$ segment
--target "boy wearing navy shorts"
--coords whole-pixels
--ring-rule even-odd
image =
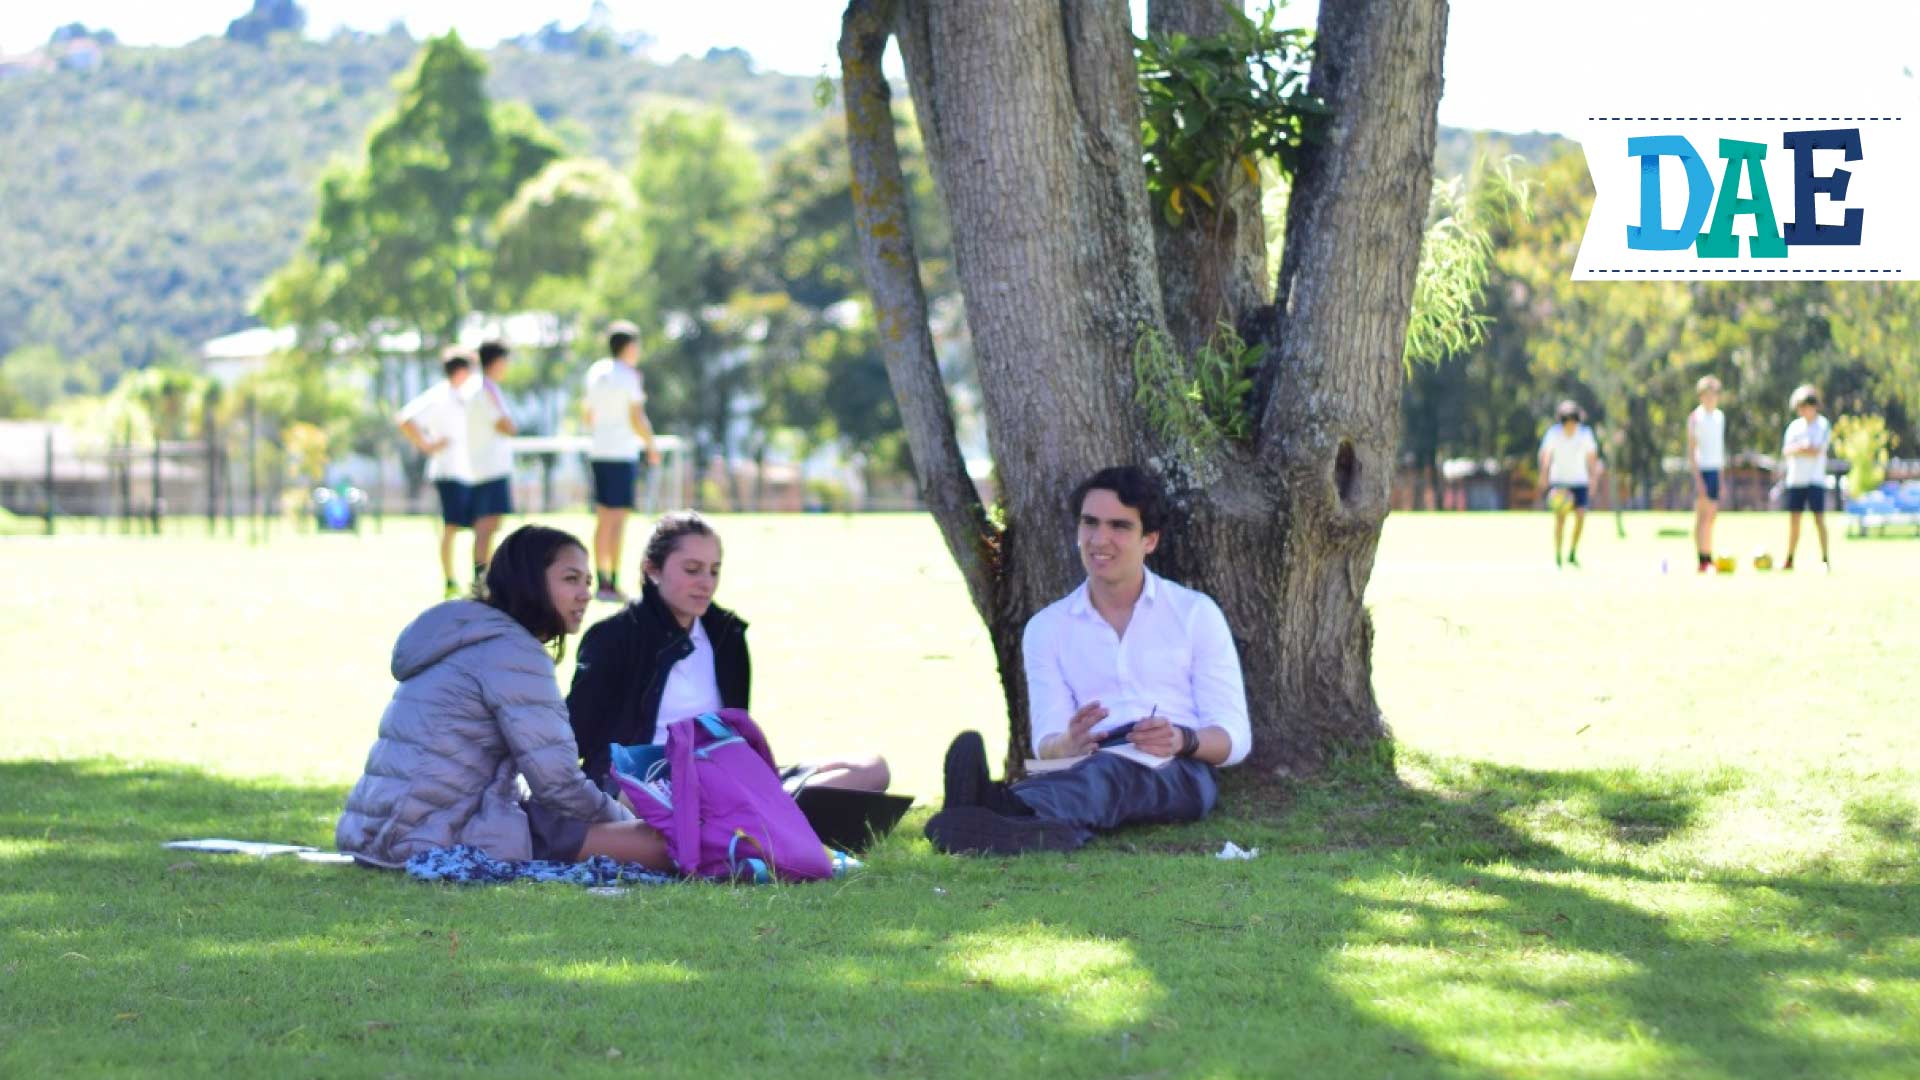
[[[1540,474],[1550,490],[1549,503],[1555,514],[1554,536],[1556,567],[1563,565],[1562,546],[1566,520],[1570,512],[1575,519],[1571,543],[1566,546],[1565,564],[1578,568],[1577,547],[1582,534],[1590,487],[1600,471],[1596,440],[1591,429],[1583,423],[1584,413],[1575,401],[1565,400],[1556,408],[1556,421],[1543,438],[1539,455]]]
[[[1696,386],[1699,405],[1688,417],[1688,457],[1695,484],[1695,522],[1694,531],[1699,573],[1708,573],[1713,563],[1712,535],[1720,497],[1721,473],[1725,463],[1725,414],[1717,407],[1721,386],[1718,379],[1710,375],[1700,379]]]
[[[476,581],[483,578],[494,541],[505,515],[513,513],[511,479],[514,462],[511,438],[517,431],[500,385],[512,354],[505,343],[491,339],[478,346],[480,377],[468,381],[467,414],[472,477],[469,493],[474,533],[473,561]]]
[[[1793,571],[1803,512],[1811,511],[1820,546],[1823,568],[1830,570],[1828,539],[1824,518],[1828,447],[1831,440],[1831,424],[1820,412],[1819,391],[1811,385],[1801,385],[1791,396],[1790,405],[1797,415],[1786,428],[1783,441],[1786,504],[1790,515],[1789,541],[1783,570]]]
[[[474,523],[468,484],[471,477],[465,398],[462,388],[472,376],[473,358],[462,350],[449,350],[443,357],[444,380],[427,389],[406,404],[396,416],[400,431],[417,450],[428,457],[426,477],[434,483],[441,508],[440,560],[443,571],[443,595],[450,599],[460,593],[453,573],[453,544],[456,533],[463,529],[471,529]]]
[[[648,466],[660,464],[654,432],[644,410],[646,394],[640,371],[639,329],[633,323],[621,321],[610,326],[608,334],[609,356],[594,363],[588,371],[584,414],[592,436],[589,457],[593,475],[595,516],[594,556],[598,601],[624,603],[628,597],[619,591],[617,581],[627,516],[633,508],[639,456],[643,443]]]

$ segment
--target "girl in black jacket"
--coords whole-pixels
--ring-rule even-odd
[[[581,641],[567,706],[587,776],[603,782],[611,767],[609,744],[636,745],[663,741],[668,722],[722,708],[749,709],[750,659],[743,619],[711,602],[719,584],[721,545],[709,522],[690,510],[663,516],[649,538],[641,566],[644,583],[641,596],[615,615],[591,627]],[[787,772],[810,772],[807,784],[883,792],[891,779],[886,761],[878,756],[792,767]]]

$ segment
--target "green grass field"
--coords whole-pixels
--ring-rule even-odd
[[[1920,745],[1909,734],[1920,706],[1920,540],[1834,538],[1836,572],[1695,577],[1681,516],[1594,517],[1578,571],[1552,567],[1549,519],[1535,514],[1393,517],[1372,582],[1378,695],[1398,736],[1395,767],[1350,760],[1318,780],[1238,792],[1204,824],[1123,833],[1074,856],[961,862],[931,853],[913,816],[854,879],[810,887],[667,886],[605,897],[566,887],[440,888],[352,868],[181,855],[157,844],[187,834],[242,836],[325,844],[392,685],[385,666],[395,632],[437,594],[429,524],[391,519],[377,537],[283,535],[259,548],[182,529],[163,540],[77,535],[0,541],[0,1075],[194,1073],[412,1076],[644,1070],[647,1074],[1510,1077],[1910,1077],[1920,1074]],[[783,758],[874,748],[893,760],[898,787],[937,802],[939,754],[955,730],[980,727],[997,755],[1005,723],[988,645],[930,523],[922,517],[726,518],[726,601],[753,621],[756,709]],[[1719,548],[1741,554],[1784,545],[1784,516],[1727,515]],[[1210,858],[1226,839],[1262,852],[1250,863]]]

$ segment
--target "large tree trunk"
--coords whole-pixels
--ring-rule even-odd
[[[1385,735],[1370,683],[1371,628],[1361,601],[1387,505],[1401,381],[1401,355],[1429,187],[1445,0],[1371,0],[1323,7],[1314,89],[1334,107],[1328,133],[1295,182],[1278,311],[1249,321],[1272,346],[1256,399],[1259,438],[1198,457],[1152,430],[1134,402],[1133,349],[1142,331],[1211,325],[1232,273],[1206,279],[1216,266],[1247,266],[1244,230],[1204,238],[1204,251],[1156,240],[1140,159],[1139,105],[1127,7],[1121,0],[990,0],[966,5],[926,0],[851,0],[841,44],[861,241],[890,371],[923,487],[991,634],[1008,697],[1014,760],[1024,755],[1028,727],[1019,642],[1026,619],[1081,580],[1066,493],[1095,468],[1137,460],[1165,475],[1178,510],[1155,567],[1216,597],[1239,642],[1255,729],[1255,761],[1274,768],[1313,769],[1336,747]],[[999,527],[952,477],[964,475],[932,354],[878,61],[889,24],[898,36],[930,160],[953,224],[955,265],[967,302],[1001,498]],[[1157,5],[1168,26],[1205,15],[1219,0]]]

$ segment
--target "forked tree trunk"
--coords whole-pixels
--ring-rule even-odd
[[[1216,597],[1239,643],[1255,730],[1254,761],[1275,769],[1312,770],[1336,748],[1385,736],[1370,680],[1371,627],[1361,602],[1387,506],[1402,373],[1401,355],[1427,202],[1445,20],[1445,0],[1369,0],[1323,5],[1313,87],[1334,109],[1326,136],[1295,178],[1277,309],[1243,321],[1271,346],[1253,403],[1257,438],[1201,456],[1166,442],[1135,404],[1132,353],[1142,331],[1212,325],[1221,296],[1258,294],[1247,232],[1156,241],[1142,167],[1135,65],[1124,0],[851,1],[841,42],[859,232],[889,369],[922,487],[992,636],[1008,700],[1014,759],[1023,756],[1029,729],[1018,641],[1027,618],[1081,580],[1066,494],[1095,468],[1135,460],[1165,475],[1179,512],[1155,559],[1156,569]],[[955,264],[966,302],[1002,499],[995,525],[966,482],[927,328],[880,59],[889,31],[898,36],[929,156],[953,225]],[[1200,25],[1221,0],[1157,4],[1157,25]]]

